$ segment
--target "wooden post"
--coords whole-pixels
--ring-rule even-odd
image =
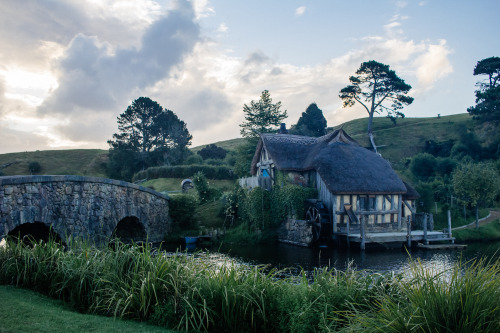
[[[424,236],[424,244],[427,245],[429,244],[427,240],[427,214],[424,214],[423,220]]]
[[[350,220],[348,216],[345,217],[347,217],[346,226],[346,230],[347,236],[346,234],[347,247],[350,248],[350,238],[349,240],[350,232],[350,222],[349,222]],[[345,208],[344,211],[345,213]]]
[[[365,214],[360,220],[360,224],[361,242],[360,247],[363,252],[365,249],[365,224],[367,216]]]
[[[407,246],[409,250],[411,247],[411,216],[407,216]]]
[[[450,210],[447,211],[448,225],[448,236],[451,240],[452,237],[452,233],[451,220],[451,214]],[[452,243],[454,243],[454,240],[452,240]]]
[[[398,195],[398,214],[397,218],[398,226],[398,232],[402,231],[401,230],[401,226],[402,210],[402,195]]]

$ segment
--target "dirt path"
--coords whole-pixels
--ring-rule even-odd
[[[479,225],[482,226],[494,221],[500,218],[500,211],[496,210],[490,210],[490,215],[485,218],[479,220]],[[462,226],[454,228],[451,229],[453,230],[466,229],[471,229],[475,228],[475,221],[472,222],[472,223]]]

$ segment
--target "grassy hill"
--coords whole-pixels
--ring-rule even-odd
[[[449,140],[457,140],[464,132],[473,131],[478,139],[486,144],[491,140],[495,140],[499,134],[497,128],[493,126],[475,123],[467,113],[448,116],[423,118],[410,118],[398,119],[396,126],[387,118],[383,117],[375,118],[373,126],[375,141],[382,156],[390,161],[396,169],[404,169],[404,160],[424,150],[426,140],[433,140],[437,142],[443,142]],[[96,149],[80,149],[76,150],[64,150],[42,151],[0,154],[0,171],[5,175],[12,175],[29,174],[28,163],[35,161],[41,164],[42,168],[40,174],[70,174],[106,177],[106,171],[107,151]],[[366,134],[367,118],[360,118],[331,128],[336,129],[342,126],[346,132],[362,145],[369,147],[370,145]],[[222,141],[215,142],[216,145],[230,151],[234,151],[238,145],[245,139],[238,138]],[[190,149],[195,153],[207,145],[202,145]]]
[[[58,175],[67,174],[87,176],[106,177],[107,151],[98,149],[76,149],[72,150],[54,150],[40,151],[0,154],[0,171],[5,175],[23,175],[30,174],[28,166],[30,162],[38,162],[42,168],[39,174],[43,174]]]

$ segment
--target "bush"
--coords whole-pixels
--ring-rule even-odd
[[[230,167],[224,166],[196,165],[181,165],[179,166],[169,166],[153,167],[137,173],[133,176],[133,181],[141,179],[148,179],[148,180],[160,178],[191,178],[196,173],[200,171],[209,179],[217,179],[221,180],[223,179],[232,180],[237,178]]]
[[[203,172],[197,172],[192,178],[195,188],[198,193],[198,195],[201,205],[209,201],[216,199],[220,197],[221,193],[220,191],[214,188],[209,187],[208,181]]]
[[[198,201],[194,196],[186,194],[180,194],[171,197],[171,199],[169,203],[170,215],[175,225],[182,229],[188,229],[193,227],[196,207],[198,206]]]
[[[28,166],[30,173],[33,174],[40,172],[42,168],[40,163],[35,161],[31,162],[30,162]]]
[[[436,159],[433,155],[426,153],[421,153],[414,156],[410,164],[410,169],[413,174],[419,179],[426,180],[434,175],[436,166]]]
[[[209,145],[197,152],[204,160],[209,159],[224,159],[226,156],[227,152],[224,148],[218,147],[214,144]]]
[[[203,159],[198,155],[193,155],[195,154],[191,155],[184,160],[184,164],[187,165],[203,164]]]

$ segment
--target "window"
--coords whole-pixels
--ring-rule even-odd
[[[376,197],[374,196],[359,196],[359,210],[364,211],[373,211],[377,209],[375,209],[376,203]]]

